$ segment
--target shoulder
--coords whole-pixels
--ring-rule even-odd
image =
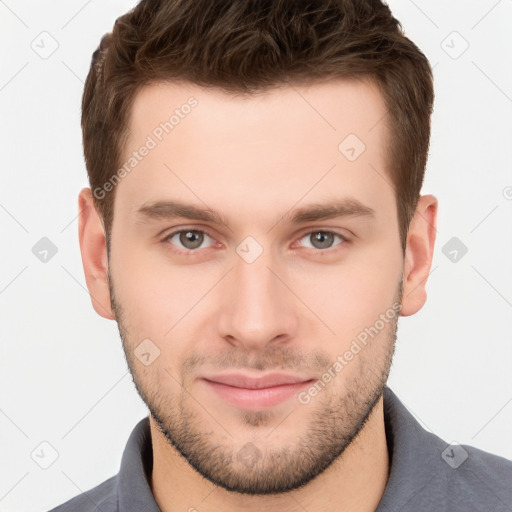
[[[441,457],[446,463],[442,475],[447,498],[454,503],[466,503],[476,510],[510,510],[512,503],[512,461],[505,458],[468,445],[445,444]],[[493,505],[491,509],[485,508]]]
[[[428,483],[418,495],[418,505],[425,507],[434,503],[438,510],[459,510],[463,505],[465,512],[510,512],[512,503],[512,461],[469,445],[448,442],[434,434],[425,431],[425,443],[429,448],[429,453],[425,452],[425,461],[417,461],[421,464],[425,463],[425,479]]]
[[[435,434],[424,429],[416,419],[392,391],[387,387],[384,401],[386,432],[391,465],[388,483],[378,511],[385,512],[398,510],[419,512],[425,510],[447,511],[462,510],[466,512],[512,512],[512,461],[508,459],[465,444],[449,443]]]
[[[436,451],[437,463],[431,460],[425,467],[423,485],[418,486],[412,494],[405,510],[418,511],[428,510],[447,511],[464,510],[464,512],[510,512],[512,503],[512,461],[467,445],[449,444],[437,437],[438,450]]]
[[[117,475],[110,478],[93,488],[74,497],[49,511],[47,512],[96,512],[100,510],[103,512],[117,512],[118,508],[117,503],[116,487]]]

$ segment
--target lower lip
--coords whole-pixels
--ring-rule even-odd
[[[240,388],[220,383],[202,379],[208,386],[227,402],[237,407],[249,410],[259,410],[277,405],[297,394],[303,388],[311,384],[312,380],[298,383],[275,386],[261,389],[254,389]]]

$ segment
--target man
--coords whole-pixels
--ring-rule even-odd
[[[469,446],[453,446],[423,430],[386,384],[393,356],[399,315],[411,316],[423,307],[435,240],[438,201],[431,195],[420,195],[428,152],[433,95],[432,73],[426,58],[404,34],[386,5],[376,2],[323,1],[315,2],[142,1],[115,24],[94,55],[83,98],[82,126],[85,158],[91,187],[79,192],[79,236],[86,281],[96,313],[117,321],[132,379],[151,414],[136,425],[124,453],[119,474],[61,506],[56,511],[150,511],[273,510],[341,511],[512,510],[512,462]]]

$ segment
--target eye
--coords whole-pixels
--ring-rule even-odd
[[[316,231],[311,231],[305,234],[300,240],[304,239],[311,240],[311,248],[319,250],[329,249],[331,248],[335,238],[339,238],[343,243],[349,240],[340,234],[332,231],[326,230],[314,230]]]
[[[184,254],[195,252],[199,249],[215,246],[215,240],[202,230],[194,229],[180,229],[168,235],[162,241],[166,244],[170,243],[177,247],[174,251]],[[318,229],[304,234],[298,241],[305,239],[311,241],[309,247],[310,248],[321,252],[325,252],[325,250],[333,248],[333,244],[336,238],[342,241],[336,245],[341,245],[345,242],[348,242],[348,238],[336,232],[328,230],[318,230]],[[202,246],[208,238],[212,241],[209,246]]]
[[[164,242],[169,242],[175,245],[181,244],[185,251],[177,251],[180,252],[190,252],[200,248],[206,238],[213,240],[208,234],[203,231],[199,230],[191,229],[183,229],[172,233],[164,238]],[[175,239],[175,242],[172,240]]]

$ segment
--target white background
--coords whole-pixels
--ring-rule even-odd
[[[0,206],[2,264],[0,278],[2,351],[1,358],[1,452],[0,509],[5,512],[47,510],[117,473],[123,449],[134,424],[147,414],[128,373],[116,324],[99,317],[92,308],[84,279],[77,234],[77,192],[88,185],[81,147],[80,100],[91,57],[102,35],[110,30],[116,18],[136,3],[128,0],[74,0],[46,2],[5,0],[0,3],[0,30],[2,61],[0,80],[2,181]],[[511,147],[512,143],[511,0],[460,1],[392,0],[389,5],[409,36],[425,53],[434,67],[436,97],[431,148],[423,193],[433,193],[439,200],[438,233],[426,306],[415,316],[400,319],[398,345],[389,385],[422,424],[442,438],[512,458],[512,381],[511,377],[512,261]],[[60,455],[48,469],[42,469],[30,456],[46,440]],[[58,253],[45,264],[35,257],[31,248],[44,236],[56,245]],[[453,264],[441,249],[454,236],[466,245],[469,252]],[[45,50],[51,49],[51,41],[49,33],[59,46],[50,57],[43,59],[31,48],[45,37]],[[45,458],[51,457],[51,449],[44,445]],[[466,40],[470,47],[460,55]]]

